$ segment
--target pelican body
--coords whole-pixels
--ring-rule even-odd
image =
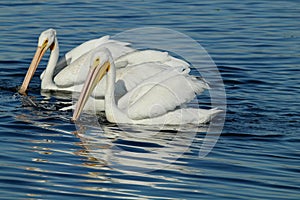
[[[106,87],[104,101],[105,114],[108,121],[114,123],[143,124],[166,124],[170,125],[185,124],[196,124],[209,122],[221,110],[213,109],[208,110],[197,108],[181,108],[181,106],[195,98],[196,94],[200,94],[203,90],[209,88],[206,83],[189,75],[189,68],[177,67],[167,69],[144,80],[134,87],[120,98],[118,99],[115,98],[116,81],[116,68],[111,54],[108,49],[96,49],[90,63],[91,67],[87,78],[82,89],[80,96],[73,114],[72,120],[76,121],[79,117],[86,103],[92,92],[98,83],[106,74]]]

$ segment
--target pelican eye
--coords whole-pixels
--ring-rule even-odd
[[[42,47],[45,48],[46,47],[48,43],[48,39],[47,39],[43,42]]]
[[[100,63],[100,58],[98,56],[94,61],[93,66],[94,64],[94,67],[98,66]]]

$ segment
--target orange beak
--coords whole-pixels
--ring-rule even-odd
[[[87,78],[85,82],[81,92],[75,109],[71,120],[74,121],[76,121],[79,117],[90,95],[96,86],[99,82],[104,76],[110,68],[110,64],[108,61],[103,64],[101,67],[100,62],[99,60],[93,63],[93,65],[90,70]]]
[[[43,56],[47,50],[46,45],[47,47],[47,42],[45,42],[42,46],[38,46],[35,54],[33,58],[29,68],[28,69],[27,73],[25,77],[21,87],[20,86],[19,93],[21,94],[25,94],[25,93],[32,78]]]

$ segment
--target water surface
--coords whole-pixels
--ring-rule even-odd
[[[136,1],[115,2],[109,1],[4,1],[0,3],[1,30],[0,35],[0,139],[0,187],[2,199],[60,199],[64,198],[89,199],[216,199],[299,199],[300,195],[299,167],[300,149],[299,131],[300,123],[300,70],[299,66],[300,60],[300,10],[298,1],[257,1],[247,0],[242,2],[230,0],[204,1],[178,1],[174,3],[160,0],[150,2]],[[17,87],[21,84],[36,47],[38,34],[49,27],[57,29],[61,54],[87,40],[109,34],[113,35],[123,31],[144,26],[154,26],[172,29],[184,33],[199,42],[211,55],[222,75],[226,90],[228,107],[225,125],[221,136],[210,154],[204,158],[198,158],[206,127],[202,127],[194,136],[192,141],[187,133],[183,132],[175,143],[170,142],[174,137],[174,131],[157,132],[154,127],[141,127],[128,133],[120,130],[113,125],[104,123],[103,131],[93,126],[84,126],[80,129],[70,122],[71,112],[57,111],[69,100],[52,97],[46,100],[40,93],[40,84],[39,77],[47,62],[46,56],[42,61],[30,86],[29,94],[31,101],[16,94]],[[149,170],[163,164],[169,164],[154,171]],[[191,143],[181,156],[185,143]],[[153,138],[149,139],[143,134],[152,134]],[[31,102],[37,102],[39,106],[33,106]]]

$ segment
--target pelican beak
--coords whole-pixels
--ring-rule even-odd
[[[74,121],[78,120],[79,117],[87,101],[95,87],[108,71],[110,69],[110,65],[109,61],[106,62],[102,65],[100,65],[100,62],[98,58],[93,64],[90,70],[88,75],[81,92],[75,109],[71,120]]]
[[[38,46],[35,54],[29,67],[26,75],[23,82],[21,88],[20,86],[19,93],[21,94],[25,94],[25,93],[32,78],[43,56],[47,50],[49,48],[46,48],[48,43],[48,41],[45,41],[42,46]]]

